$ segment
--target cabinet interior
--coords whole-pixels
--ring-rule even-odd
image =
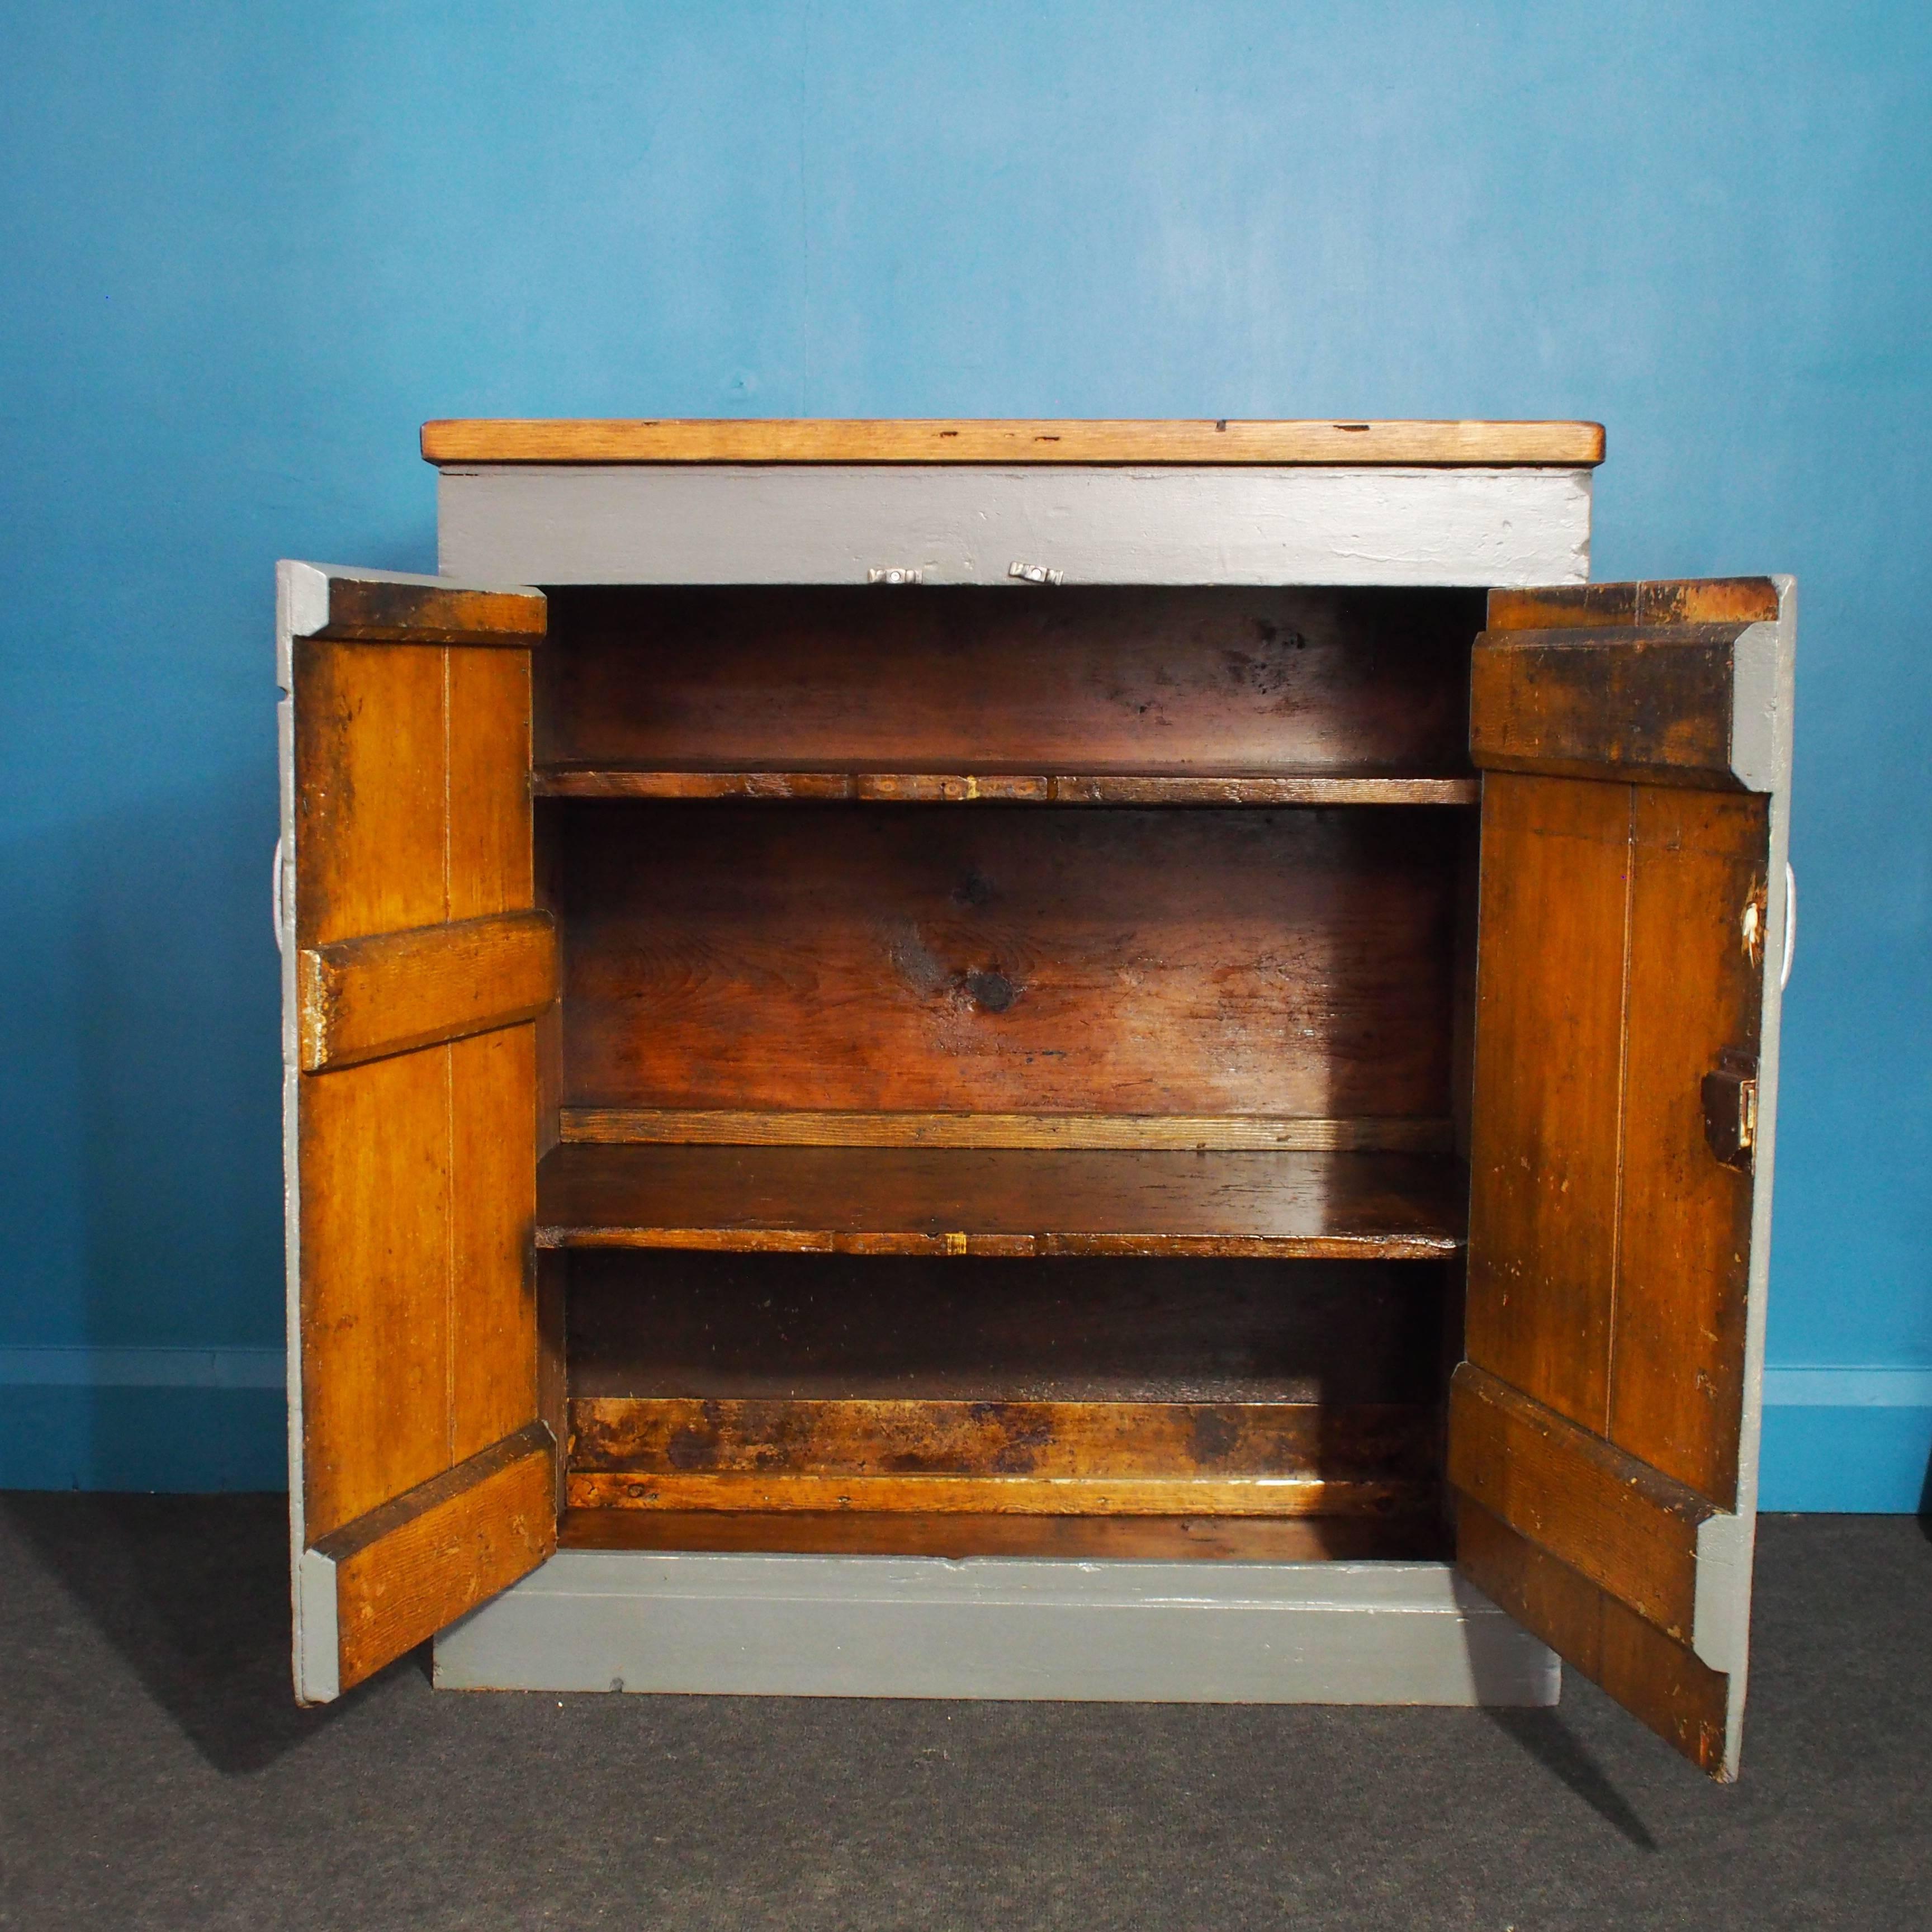
[[[1336,590],[598,589],[555,590],[534,700],[538,874],[561,938],[562,997],[543,1029],[538,1241],[566,1456],[567,1540],[650,1547],[1271,1557],[1440,1554],[1444,1394],[1458,1348],[1476,782],[1467,754],[1468,673],[1480,592]]]

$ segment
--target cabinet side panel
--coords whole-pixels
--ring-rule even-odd
[[[1767,945],[1768,800],[1762,796],[1638,788],[1625,1097],[1625,1162],[1609,1435],[1621,1447],[1728,1508],[1736,1507],[1753,1186],[1750,1174],[1714,1159],[1706,1138],[1700,1083],[1727,1050],[1755,1058],[1760,1038],[1759,992]]]
[[[533,904],[530,777],[532,656],[526,650],[460,647],[448,651],[449,917],[453,921]]]
[[[1484,781],[1466,1347],[1468,1358],[1583,1426],[1604,1427],[1616,1251],[1620,1080],[1630,842],[1630,788],[1549,778],[1488,774]]]

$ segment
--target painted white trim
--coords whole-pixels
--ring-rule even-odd
[[[130,1347],[31,1345],[0,1347],[0,1386],[134,1387],[283,1390],[286,1384],[286,1356],[282,1348],[218,1347]]]
[[[1932,1367],[1905,1367],[1869,1365],[1817,1365],[1814,1366],[1767,1367],[1764,1372],[1764,1402],[1768,1407],[1932,1408]]]

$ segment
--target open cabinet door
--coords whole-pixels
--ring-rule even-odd
[[[282,836],[277,859],[277,918],[282,950],[296,1690],[305,1703],[328,1700],[537,1565],[555,1546],[556,1444],[539,1416],[533,1261],[537,1090],[536,1020],[556,997],[556,940],[550,916],[534,905],[530,794],[531,651],[545,632],[545,599],[533,590],[473,590],[442,580],[283,562],[278,569]]]
[[[1479,1588],[1706,1771],[1728,1779],[1737,1768],[1748,1641],[1781,981],[1791,944],[1786,850],[1796,590],[1787,578],[1493,592],[1472,671],[1472,754],[1484,772],[1466,1348],[1450,1389],[1448,1469],[1457,1502],[1459,1565]]]

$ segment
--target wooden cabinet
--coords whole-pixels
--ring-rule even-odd
[[[1745,1664],[1780,974],[1790,952],[1785,833],[1795,601],[1789,580],[1588,585],[1589,478],[1602,436],[1593,424],[442,423],[423,439],[441,472],[441,578],[281,566],[284,961],[297,1694],[326,1700],[436,1631],[443,1682],[602,1687],[1527,1702],[1554,1696],[1552,1648],[1712,1772],[1735,1770]]]

